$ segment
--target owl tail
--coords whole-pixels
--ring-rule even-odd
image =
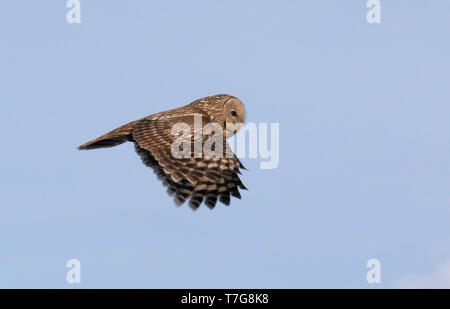
[[[80,150],[85,150],[111,147],[119,145],[127,141],[132,141],[132,131],[136,121],[129,123],[101,136],[82,145],[77,148]]]

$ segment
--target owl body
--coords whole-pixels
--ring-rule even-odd
[[[193,209],[197,209],[203,201],[209,208],[214,208],[218,199],[222,204],[229,205],[231,196],[242,198],[238,189],[246,189],[239,177],[240,169],[245,169],[240,161],[231,151],[225,139],[236,133],[242,126],[245,120],[245,111],[243,103],[235,97],[228,95],[222,94],[199,99],[185,106],[154,114],[138,120],[133,121],[78,147],[84,150],[117,146],[127,141],[133,142],[136,151],[145,165],[151,168],[167,188],[168,195],[173,195],[175,203],[179,206],[189,199],[189,206]],[[222,138],[211,145],[214,151],[208,154],[196,152],[195,145],[200,145],[202,151],[213,135],[218,136]],[[179,149],[174,146],[179,140],[183,142],[179,148],[183,152],[183,157],[173,152]],[[206,126],[213,126],[213,130],[205,134]],[[188,130],[190,135],[185,135]]]

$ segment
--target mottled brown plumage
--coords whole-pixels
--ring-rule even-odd
[[[175,203],[179,206],[189,199],[189,206],[193,209],[197,209],[203,201],[208,207],[213,208],[218,200],[224,204],[229,206],[231,196],[241,198],[239,189],[246,189],[239,177],[240,169],[245,169],[240,161],[230,150],[226,140],[240,129],[245,119],[245,113],[244,106],[241,101],[233,96],[223,94],[202,98],[182,107],[158,113],[129,123],[99,137],[78,147],[78,149],[92,149],[115,146],[128,141],[135,143],[135,149],[146,166],[151,167],[158,177],[167,188],[167,192],[174,197]],[[221,126],[223,134],[223,143],[212,147],[220,156],[204,155],[206,154],[194,155],[194,145],[190,151],[191,156],[180,158],[174,157],[171,151],[174,142],[178,136],[172,134],[172,129],[180,122],[188,125],[191,129],[192,134],[191,139],[193,145],[198,133],[203,133],[200,138],[202,147],[215,131],[205,134],[204,126],[213,122]],[[200,128],[194,126],[194,119],[201,119],[202,124]]]

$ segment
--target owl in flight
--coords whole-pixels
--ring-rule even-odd
[[[139,120],[133,121],[82,145],[77,148],[83,150],[111,147],[130,141],[134,143],[136,151],[141,158],[143,163],[152,169],[167,188],[168,195],[173,195],[176,205],[181,206],[188,198],[190,207],[194,210],[198,208],[203,201],[211,210],[216,205],[217,199],[225,205],[230,205],[230,195],[241,199],[239,188],[247,190],[239,178],[240,170],[245,168],[237,157],[230,149],[226,139],[236,133],[243,125],[245,118],[245,111],[243,103],[237,98],[226,94],[220,94],[199,99],[185,106],[151,115]],[[213,136],[219,137],[214,144],[208,141]],[[201,151],[208,145],[211,151],[207,153]],[[206,130],[207,125],[210,129]]]

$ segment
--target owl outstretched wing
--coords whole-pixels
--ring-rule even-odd
[[[195,136],[200,136],[202,148],[209,136],[204,134],[197,135],[198,128],[194,125],[195,117],[200,117],[203,125],[210,122],[209,115],[195,108],[185,109],[178,111],[174,110],[157,114],[140,120],[134,123],[131,135],[134,142],[136,151],[140,156],[144,164],[151,167],[163,184],[168,187],[167,191],[170,195],[174,195],[174,200],[177,205],[181,205],[189,198],[189,206],[193,209],[197,209],[203,201],[208,207],[213,208],[218,200],[225,205],[230,205],[230,195],[241,199],[239,189],[247,189],[239,179],[240,169],[246,169],[237,157],[231,153],[225,137],[220,145],[214,145],[219,148],[217,152],[223,155],[196,157],[192,148],[190,157],[177,157],[173,155],[172,148],[177,136],[173,134],[173,127],[178,123],[188,124],[191,129],[191,143],[193,147]]]

